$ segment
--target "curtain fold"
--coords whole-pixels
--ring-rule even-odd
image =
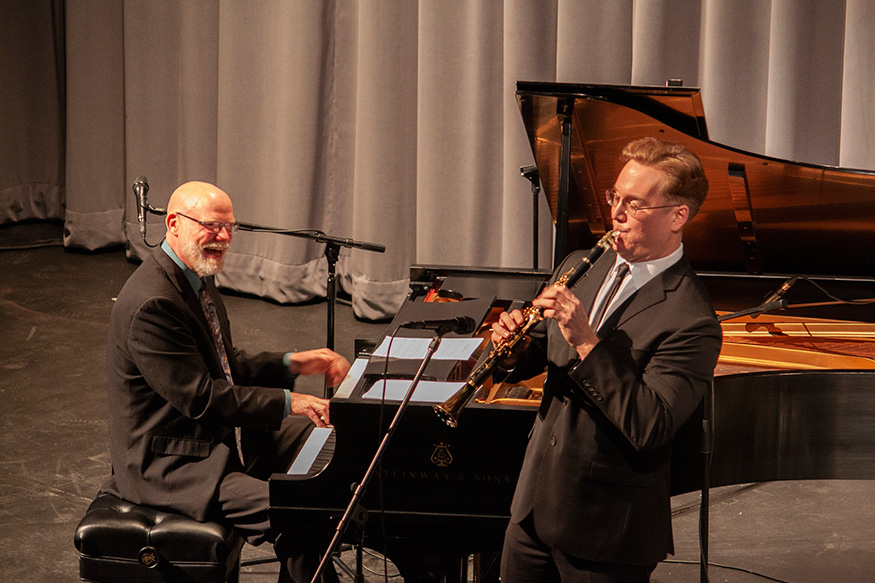
[[[838,165],[841,119],[841,101],[844,13],[842,3],[824,3],[817,0],[800,0],[794,3],[778,2],[773,3],[771,19],[765,153],[779,158],[816,161],[822,164]]]
[[[149,252],[138,231],[136,207],[130,186],[138,176],[147,177],[149,185],[148,200],[150,205],[164,209],[172,191],[183,181],[198,180],[216,183],[218,178],[217,160],[218,110],[217,102],[219,33],[218,26],[219,0],[195,0],[184,2],[151,2],[147,0],[127,0],[123,2],[124,92],[124,117],[122,129],[124,137],[124,182],[120,189],[125,210],[125,239],[130,257],[142,258]],[[148,215],[147,240],[151,246],[159,242],[164,232],[163,216]]]
[[[116,245],[125,241],[125,223],[132,224],[131,238],[137,233],[135,207],[125,208],[134,201],[126,196],[125,155],[125,90],[124,13],[122,3],[108,3],[97,0],[84,0],[66,8],[67,84],[66,196],[65,246],[93,249]]]
[[[533,3],[527,0],[510,0],[504,4],[503,24],[504,66],[501,97],[503,113],[502,120],[503,136],[501,144],[503,160],[501,199],[489,213],[490,217],[500,218],[500,231],[494,227],[494,235],[502,241],[501,256],[496,265],[515,267],[549,266],[552,262],[553,231],[550,210],[545,195],[538,193],[536,211],[531,183],[521,176],[520,168],[535,164],[515,95],[517,81],[554,81],[556,77],[556,43],[558,23],[558,6],[554,3]],[[534,257],[533,225],[536,215],[538,228],[537,257]]]
[[[875,93],[875,66],[875,36],[871,35],[875,27],[875,3],[867,0],[847,0],[845,14],[845,25],[841,96],[841,103],[840,150],[839,165],[847,168],[875,169]]]
[[[342,87],[343,79],[336,76],[335,3],[312,1],[291,3],[222,3],[220,16],[218,182],[232,197],[237,220],[284,229],[319,229],[331,235],[344,221],[335,199],[352,184],[349,167],[333,166],[334,159],[349,159],[351,150],[345,146],[349,136],[339,121],[350,113],[336,98],[336,93],[353,86]],[[301,302],[326,293],[327,265],[320,257],[322,247],[305,239],[272,234],[240,232],[235,238],[225,269],[218,281],[223,286],[285,302]]]
[[[699,69],[699,85],[703,88],[702,97],[710,138],[718,142],[761,154],[765,152],[770,40],[769,35],[771,14],[768,3],[757,0],[707,0],[703,1]]]
[[[500,225],[500,215],[494,212],[501,207],[502,189],[503,84],[502,79],[502,3],[497,0],[479,2],[424,2],[420,4],[419,29],[419,109],[417,123],[417,151],[416,260],[421,263],[459,265],[493,265],[500,260],[501,238],[491,235],[491,230]]]
[[[214,181],[232,195],[238,220],[290,229],[316,229],[333,236],[386,245],[385,254],[342,248],[337,266],[338,278],[360,318],[389,318],[405,298],[411,263],[531,267],[533,206],[530,184],[519,172],[533,161],[514,95],[516,80],[659,85],[674,77],[701,88],[710,138],[721,144],[794,161],[875,169],[874,42],[875,10],[867,0],[774,2],[751,0],[617,0],[351,1],[346,0],[157,2],[137,0],[36,3],[1,1],[0,67],[13,82],[0,88],[4,110],[17,112],[0,119],[0,223],[32,218],[65,218],[65,245],[93,249],[125,243],[132,258],[149,252],[140,236],[131,184],[138,175],[149,178],[149,203],[161,208],[179,183],[192,179]],[[298,237],[239,232],[220,284],[281,302],[297,302],[326,295],[327,264],[323,246]],[[552,231],[547,202],[539,200],[538,265],[550,266]],[[164,233],[162,216],[149,216],[147,240],[155,245]]]
[[[31,219],[64,219],[65,125],[65,71],[64,13],[62,0],[35,3],[7,0],[0,2],[0,120],[0,224]]]

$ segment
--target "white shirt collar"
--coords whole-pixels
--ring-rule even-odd
[[[667,269],[679,260],[683,255],[683,243],[676,250],[667,256],[657,259],[648,261],[629,263],[631,280],[635,283],[635,289],[639,289],[649,281]],[[614,268],[624,261],[618,254],[615,260]]]
[[[615,263],[602,285],[593,304],[593,312],[596,312],[595,307],[604,301],[609,282],[612,281],[617,266],[621,263],[626,263],[630,266],[629,276],[625,278],[616,295],[610,302],[601,321],[606,321],[609,314],[639,289],[679,260],[683,255],[683,245],[681,244],[674,252],[665,257],[655,260],[632,263],[627,262],[618,255],[616,256]],[[590,322],[594,329],[598,329],[602,322]]]

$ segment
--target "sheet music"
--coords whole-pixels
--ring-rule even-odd
[[[422,359],[426,356],[427,350],[433,338],[419,338],[397,337],[393,339],[386,336],[372,356],[383,357],[387,356],[389,344],[391,340],[391,358],[406,359]],[[482,338],[475,337],[473,338],[448,338],[442,339],[438,348],[432,358],[436,360],[467,360],[482,343]]]
[[[457,392],[465,383],[459,382],[421,381],[414,391],[411,401],[434,403],[441,403]],[[378,381],[361,397],[380,400],[384,398],[384,393],[383,389],[385,384],[385,400],[400,401],[404,398],[413,380],[397,379],[387,379],[389,380]]]
[[[349,398],[365,370],[368,362],[367,358],[357,358],[353,363],[345,378],[337,389],[334,395],[335,398]]]

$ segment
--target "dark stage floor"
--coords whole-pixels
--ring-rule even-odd
[[[99,253],[70,252],[60,247],[61,226],[55,224],[33,223],[0,227],[0,325],[4,339],[0,348],[0,548],[6,549],[0,564],[0,581],[22,583],[77,581],[77,556],[72,543],[74,528],[109,471],[104,364],[105,335],[113,298],[136,266],[126,261],[122,250]],[[809,481],[759,484],[716,489],[711,492],[710,531],[711,582],[791,581],[795,583],[875,582],[875,483],[868,481]],[[237,344],[270,349],[305,349],[324,345],[326,304],[284,306],[248,297],[226,296]],[[698,531],[698,494],[688,494],[674,499],[676,556],[656,569],[654,583],[700,582]],[[337,350],[352,360],[354,338],[376,339],[386,325],[357,321],[347,305],[337,307],[336,342]],[[276,564],[247,567],[242,582],[275,581]],[[271,550],[246,548],[244,558],[270,556]],[[320,382],[302,383],[307,392],[322,393]],[[342,560],[353,565],[352,552],[345,552]],[[384,580],[382,576],[367,575],[370,581]],[[370,568],[383,563],[370,559]]]

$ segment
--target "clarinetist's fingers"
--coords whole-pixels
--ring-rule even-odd
[[[514,310],[510,312],[502,312],[496,321],[492,324],[491,331],[492,331],[491,340],[496,345],[514,336],[517,330],[526,323],[526,317],[518,310]]]
[[[511,335],[512,331],[516,329],[519,325],[510,313],[506,312],[502,312],[492,326],[492,330],[493,336],[497,336],[498,339],[504,339]]]

